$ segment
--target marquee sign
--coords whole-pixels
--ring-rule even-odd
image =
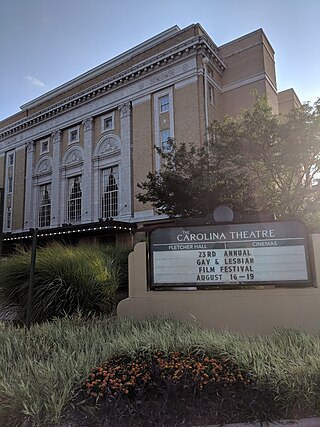
[[[298,221],[279,222],[193,226],[186,226],[158,228],[150,232],[149,245],[150,272],[152,288],[184,286],[192,286],[203,287],[221,285],[254,285],[282,283],[310,285],[310,276],[307,245],[307,234],[304,224]]]

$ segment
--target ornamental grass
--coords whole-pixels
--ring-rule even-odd
[[[121,269],[113,257],[107,256],[101,248],[93,246],[66,246],[56,243],[37,250],[34,280],[32,315],[32,322],[43,322],[58,316],[70,315],[80,309],[84,313],[109,313],[116,303],[116,292],[121,281]],[[17,313],[17,320],[23,322],[26,316],[30,269],[30,263],[31,255],[29,250],[22,249],[0,264],[0,300],[5,309],[15,309]]]
[[[169,426],[171,421],[181,425],[181,414],[194,425],[216,423],[218,413],[220,422],[236,422],[294,416],[320,415],[320,337],[318,333],[310,334],[297,330],[277,330],[266,336],[245,336],[233,333],[203,330],[192,320],[188,323],[165,318],[154,318],[140,322],[127,319],[97,318],[75,315],[71,317],[33,325],[29,331],[0,323],[0,425],[7,426],[36,425],[45,426],[68,425],[68,417],[73,407],[77,408],[76,413],[84,408],[100,407],[100,424],[103,419],[107,426],[114,413],[127,424],[140,425],[139,416],[148,425],[148,415],[154,426],[164,421]],[[105,388],[100,389],[98,382],[83,391],[83,384],[106,379]],[[204,418],[196,420],[191,416],[196,412]],[[104,395],[95,396],[90,392]]]

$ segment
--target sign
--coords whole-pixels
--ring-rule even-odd
[[[307,245],[307,234],[304,224],[298,221],[279,222],[194,226],[187,226],[159,228],[152,231],[149,237],[151,285],[154,288],[162,287],[191,286],[203,287],[221,285],[279,284],[288,283],[310,284],[310,278]]]

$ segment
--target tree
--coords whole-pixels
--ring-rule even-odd
[[[273,212],[279,219],[300,218],[310,225],[320,224],[320,98],[312,107],[308,102],[285,117],[274,115],[265,97],[259,97],[251,109],[246,110],[237,118],[225,117],[222,122],[215,121],[209,128],[207,141],[200,148],[188,147],[183,143],[179,145],[171,140],[172,150],[165,153],[157,149],[162,159],[162,167],[160,171],[148,173],[147,180],[137,185],[144,191],[137,195],[138,200],[144,203],[151,202],[158,212],[170,215],[189,216],[204,216],[211,212],[218,204],[227,204],[234,209],[244,213],[261,212]]]

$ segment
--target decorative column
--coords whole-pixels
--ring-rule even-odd
[[[53,149],[52,172],[51,195],[51,226],[57,227],[61,225],[62,221],[61,203],[60,180],[60,162],[61,152],[62,138],[62,134],[61,130],[57,129],[52,133]]]
[[[26,146],[26,166],[25,189],[25,201],[24,216],[24,220],[23,229],[28,230],[31,228],[37,226],[34,222],[34,206],[35,200],[33,200],[33,174],[35,151],[35,145],[34,141],[29,141],[25,144]]]
[[[94,135],[93,130],[93,117],[88,117],[82,122],[84,129],[84,160],[82,186],[82,198],[83,202],[82,207],[82,222],[93,222],[93,188],[92,165],[92,155],[93,139]]]
[[[132,192],[132,137],[132,110],[131,103],[127,102],[119,107],[120,115],[121,149],[121,159],[120,182],[120,191],[119,214],[121,220],[125,221],[131,218],[133,213]]]

